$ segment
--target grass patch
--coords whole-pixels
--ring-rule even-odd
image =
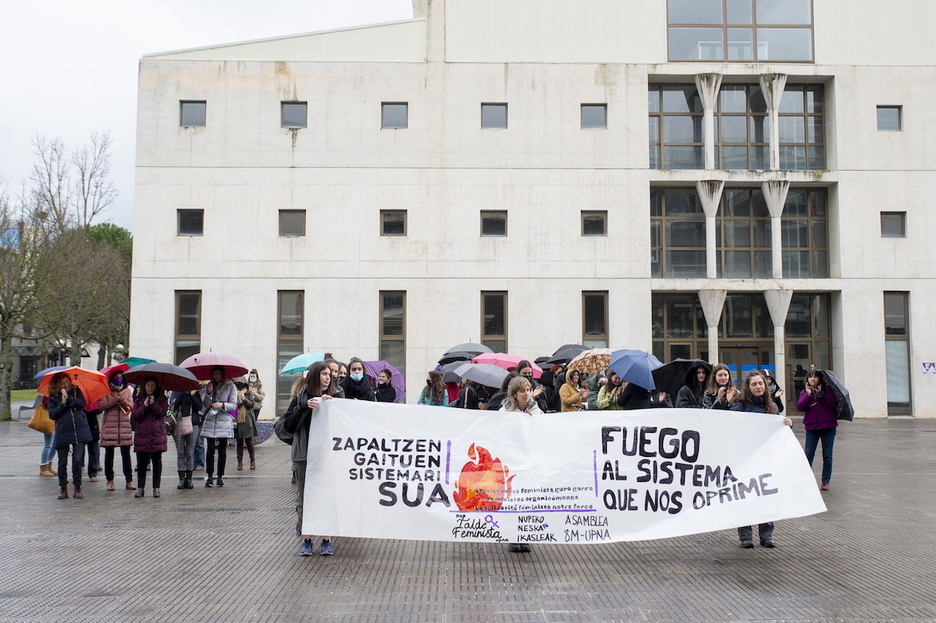
[[[20,401],[31,401],[35,400],[37,393],[35,389],[24,389],[20,390],[11,390],[11,401],[15,402]]]

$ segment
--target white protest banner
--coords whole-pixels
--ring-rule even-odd
[[[538,415],[338,400],[327,400],[311,420],[302,532],[306,534],[443,541],[585,543],[655,539],[725,529],[826,511],[803,450],[780,416],[715,410],[663,409]]]

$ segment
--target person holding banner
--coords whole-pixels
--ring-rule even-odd
[[[806,374],[805,387],[796,403],[797,408],[805,413],[803,422],[806,433],[805,453],[811,467],[820,439],[822,443],[823,465],[820,490],[828,491],[832,472],[833,446],[837,429],[837,421],[836,410],[837,402],[834,392],[823,386],[821,376],[817,370],[812,369]]]
[[[758,371],[753,371],[746,377],[744,385],[731,406],[731,411],[737,411],[778,415],[778,408],[769,393],[766,378]],[[776,547],[772,537],[774,529],[774,522],[758,524],[759,539],[761,547],[772,548]],[[742,548],[750,549],[754,547],[752,526],[737,527]],[[783,417],[783,425],[792,426],[792,422],[789,418]]]
[[[528,415],[542,415],[543,413],[533,396],[530,380],[523,376],[515,376],[509,382],[506,395],[500,408],[499,412],[519,412]],[[510,543],[509,548],[510,553],[527,553],[532,551],[532,546],[528,543]]]
[[[324,400],[330,399],[339,391],[327,362],[312,363],[309,369],[303,389],[292,399],[283,416],[285,430],[294,435],[291,452],[297,488],[296,510],[297,516],[297,533],[301,533],[303,511],[309,435],[311,419]],[[300,551],[300,556],[311,556],[313,552],[312,535],[302,534],[303,542]],[[322,537],[320,553],[323,557],[334,554],[329,537]]]

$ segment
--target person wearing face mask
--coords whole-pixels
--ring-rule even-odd
[[[391,386],[392,372],[388,369],[383,369],[378,375],[378,383],[376,395],[377,402],[393,403],[396,399],[396,390]]]
[[[132,392],[123,379],[122,371],[116,370],[109,375],[108,382],[111,392],[98,400],[98,406],[102,411],[100,431],[100,445],[105,448],[104,467],[107,491],[115,491],[114,481],[115,475],[114,468],[115,448],[119,448],[121,456],[123,474],[126,482],[125,488],[131,490],[137,489],[133,482],[133,472],[131,462],[131,448],[133,444],[133,434],[130,417],[133,404]]]
[[[236,441],[237,470],[243,470],[244,447],[247,447],[251,471],[256,469],[255,451],[253,439],[258,433],[254,411],[255,402],[256,398],[250,389],[248,382],[244,377],[238,377],[234,382],[237,390],[236,401],[237,405],[235,433]]]
[[[417,404],[436,406],[448,406],[447,391],[443,379],[444,377],[441,371],[432,370],[427,373],[426,384],[421,393]]]
[[[248,385],[254,397],[254,406],[253,408],[255,420],[259,420],[259,414],[263,404],[265,393],[262,387],[262,383],[259,378],[257,369],[252,369],[248,374]]]
[[[229,413],[237,408],[236,397],[237,391],[232,381],[225,378],[226,369],[222,366],[214,366],[211,371],[211,381],[202,388],[200,396],[203,410],[202,427],[200,434],[206,441],[206,476],[205,487],[210,488],[216,486],[213,477],[215,465],[215,456],[217,453],[217,487],[224,487],[223,477],[226,464],[227,441],[234,436],[234,421]]]
[[[376,395],[369,381],[366,377],[363,362],[359,357],[352,357],[349,363],[349,375],[339,382],[344,392],[344,398],[351,399],[371,401],[376,401]]]

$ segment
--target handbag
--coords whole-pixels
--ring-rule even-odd
[[[192,433],[194,429],[193,430],[192,417],[190,416],[181,416],[177,424],[179,435],[184,436]]]
[[[162,417],[163,422],[166,427],[167,436],[173,436],[175,432],[176,426],[176,420],[174,419],[174,415],[172,411],[168,411],[165,416]]]
[[[47,407],[42,404],[40,404],[35,407],[34,412],[27,424],[29,427],[39,432],[47,434],[53,434],[55,429],[55,424],[50,418]]]

